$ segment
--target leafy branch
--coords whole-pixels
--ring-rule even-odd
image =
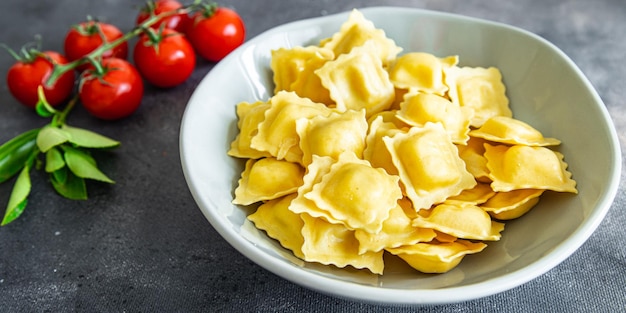
[[[92,150],[111,149],[119,146],[120,142],[89,130],[67,125],[66,118],[78,100],[78,96],[74,96],[67,104],[63,110],[54,109],[46,100],[43,90],[43,86],[39,86],[36,113],[52,120],[44,126],[27,131],[0,145],[0,183],[4,183],[17,175],[0,227],[17,219],[24,212],[31,189],[31,169],[43,169],[48,175],[50,182],[57,193],[68,199],[81,200],[87,199],[86,180],[93,180],[111,184],[115,182],[101,171],[91,154]],[[154,14],[118,39],[111,42],[106,42],[82,58],[66,64],[55,64],[52,73],[44,84],[50,86],[61,76],[68,71],[72,71],[84,64],[90,63],[97,69],[101,67],[99,60],[105,52],[139,35],[164,18],[183,13],[191,13],[209,6],[204,0],[195,0],[192,4],[187,5],[175,10]],[[28,56],[33,53],[32,49],[26,52],[23,48],[23,53]]]

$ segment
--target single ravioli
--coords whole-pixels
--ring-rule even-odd
[[[334,59],[334,55],[331,50],[322,48],[317,46],[312,46],[302,47],[299,46],[291,48],[280,48],[271,51],[271,56],[270,67],[273,73],[273,81],[275,85],[274,93],[281,91],[293,91],[291,87],[294,82],[305,72],[308,67],[319,62],[323,62]]]
[[[339,156],[337,162],[332,165],[329,172],[322,177],[322,181],[314,186],[310,192],[303,196],[308,199],[314,201],[317,207],[330,213],[335,219],[340,221],[348,228],[352,230],[360,229],[370,233],[377,233],[381,231],[384,222],[389,216],[389,211],[396,206],[398,199],[403,198],[398,182],[398,177],[387,174],[383,169],[372,167],[369,162],[360,159],[350,152],[345,152]]]
[[[444,96],[448,90],[448,86],[444,83],[444,68],[448,68],[454,66],[458,63],[458,56],[452,56],[444,58],[439,58],[430,53],[422,52],[411,52],[396,58],[389,71],[390,79],[396,88],[401,89],[411,89],[426,93]]]
[[[490,214],[494,218],[500,220],[509,220],[517,218],[525,214],[533,208],[538,202],[540,197],[544,190],[538,189],[520,189],[518,190],[514,190],[507,192],[499,192],[497,193],[485,203],[479,206],[484,210]]]
[[[478,182],[473,188],[464,190],[458,195],[450,197],[445,200],[445,203],[452,204],[467,204],[478,205],[486,202],[492,197],[496,194],[488,183],[484,183]]]
[[[258,126],[265,118],[265,111],[270,107],[269,103],[261,101],[252,103],[244,102],[239,103],[236,108],[238,117],[238,127],[240,131],[233,142],[231,142],[230,150],[228,151],[228,155],[240,158],[250,158],[257,159],[272,156],[266,151],[260,151],[251,147],[251,140],[258,132]]]
[[[239,180],[238,186],[235,190],[234,204],[247,205],[261,201],[275,199],[294,192],[302,185],[305,169],[298,164],[279,160],[273,158],[264,158],[259,160],[251,159],[248,160]]]
[[[555,191],[577,193],[576,182],[571,178],[572,174],[567,169],[567,163],[564,162],[562,154],[545,147],[535,147],[520,145],[509,146],[503,145],[495,145],[485,144],[485,156],[487,160],[487,166],[490,172],[489,175],[492,180],[491,186],[494,191],[503,192],[519,189],[546,189]]]
[[[331,264],[341,268],[349,265],[358,269],[367,269],[376,274],[382,274],[384,269],[383,251],[359,253],[359,243],[354,235],[354,231],[347,229],[344,225],[338,224],[332,224],[320,218],[315,218],[305,213],[300,216],[305,223],[302,229],[302,235],[304,239],[302,250],[304,256],[304,260],[308,262],[316,262],[327,265]]]
[[[386,249],[391,253],[398,256],[406,262],[412,267],[417,270],[424,273],[444,273],[449,271],[456,267],[461,261],[465,255],[481,252],[487,245],[483,243],[474,243],[470,241],[460,239],[453,242],[441,243],[436,242],[430,243],[420,243],[413,245],[396,248]]]
[[[401,205],[401,201],[398,201],[398,205],[391,210],[389,218],[384,221],[382,229],[379,233],[374,234],[359,230],[355,230],[355,236],[359,243],[359,253],[364,253],[368,251],[376,252],[385,249],[415,244],[419,242],[427,242],[433,240],[436,235],[434,230],[425,228],[420,228],[412,226],[412,220],[408,215],[415,212],[410,206],[405,208]]]
[[[393,163],[391,155],[382,138],[393,136],[395,133],[404,132],[393,123],[389,122],[385,122],[383,116],[377,116],[371,123],[366,139],[366,146],[363,153],[364,159],[369,161],[373,167],[383,168],[388,173],[392,175],[398,175],[398,171]]]
[[[323,86],[319,77],[313,73],[327,62],[334,59],[334,54],[330,50],[313,46],[304,48],[313,50],[317,52],[302,64],[294,80],[289,87],[289,90],[295,92],[300,96],[304,98],[308,98],[314,102],[323,103],[329,106],[334,106],[334,101],[331,99],[329,90]]]
[[[490,118],[494,116],[503,116],[512,117],[512,112],[509,107],[509,102],[499,69],[492,67],[487,68],[475,67],[460,67],[454,66],[444,70],[445,72],[445,81],[449,88],[448,95],[452,102],[464,107],[470,108],[474,110],[474,114],[471,120],[471,126],[476,127],[480,127]]]
[[[470,135],[474,137],[479,137],[494,142],[515,145],[517,144],[531,146],[545,146],[560,145],[560,140],[553,138],[545,138],[539,131],[523,121],[515,119],[511,117],[501,116],[494,116],[489,119],[479,128],[470,132]]]
[[[495,241],[499,240],[501,236],[501,232],[504,228],[504,224],[498,222],[492,221],[490,215],[478,206],[467,204],[448,204],[444,203],[436,206],[427,212],[428,214],[420,214],[413,222],[414,227],[431,228],[458,238],[491,241]]]
[[[332,110],[323,104],[314,102],[306,98],[302,98],[294,92],[281,91],[275,95],[269,100],[270,108],[266,110],[264,120],[258,125],[258,133],[251,140],[251,147],[260,151],[267,151],[273,156],[280,160],[284,159],[290,162],[302,163],[302,152],[299,146],[299,137],[296,131],[296,120],[300,118],[307,118],[315,116],[326,116],[330,114]]]
[[[438,122],[442,124],[450,136],[453,143],[458,144],[465,144],[469,140],[470,122],[473,112],[471,109],[457,105],[445,98],[434,94],[429,94],[421,92],[412,91],[405,95],[404,101],[400,105],[400,109],[397,113],[397,118],[411,126],[422,126],[429,122],[437,123]]]
[[[320,183],[322,179],[330,170],[331,165],[337,162],[332,157],[313,155],[311,163],[307,167],[306,172],[303,178],[303,184],[297,189],[297,196],[290,204],[289,209],[296,214],[306,213],[317,218],[322,218],[331,223],[338,224],[342,224],[342,222],[334,218],[329,212],[319,208],[314,201],[311,200],[304,197],[304,195],[310,192],[316,184]]]
[[[361,12],[355,9],[351,12],[347,21],[343,23],[339,31],[329,38],[324,39],[320,44],[323,48],[332,50],[337,58],[342,54],[346,54],[351,52],[353,48],[363,46],[366,42],[370,42],[374,45],[370,48],[376,51],[376,57],[382,61],[386,65],[393,61],[403,48],[398,47],[392,39],[386,37],[384,30],[376,28],[374,24],[365,18]]]
[[[459,157],[457,147],[452,143],[448,134],[440,123],[428,123],[423,127],[414,127],[405,133],[398,133],[391,137],[383,137],[384,142],[391,154],[393,163],[399,172],[401,182],[405,188],[406,195],[413,203],[415,210],[430,208],[433,204],[443,202],[446,198],[459,194],[465,189],[473,188],[476,184],[475,178],[466,169],[463,160]]]
[[[348,110],[357,110],[365,109],[368,117],[389,108],[395,98],[395,90],[389,79],[387,71],[384,69],[381,61],[376,54],[376,49],[370,41],[362,46],[353,49],[347,54],[340,55],[337,59],[327,62],[314,73],[320,77],[323,86],[330,91],[331,98],[335,101],[337,110],[342,112]]]
[[[350,110],[343,113],[334,112],[327,116],[317,116],[310,118],[303,118],[296,121],[296,129],[300,139],[300,147],[303,153],[302,161],[305,166],[310,163],[313,155],[325,156],[329,156],[337,159],[342,152],[351,151],[361,159],[365,145],[365,138],[367,134],[368,124],[365,115],[365,110],[357,111]]]
[[[465,145],[457,145],[459,155],[466,165],[467,170],[471,173],[478,182],[490,183],[492,181],[489,177],[489,171],[487,167],[487,160],[484,156],[485,148],[484,149],[485,140],[477,137],[471,137]]]
[[[302,230],[304,223],[300,215],[292,212],[288,209],[291,202],[296,196],[295,193],[280,198],[268,201],[259,206],[255,212],[247,217],[254,223],[257,228],[265,231],[269,237],[278,240],[282,246],[290,250],[299,258],[304,258],[301,248],[304,242],[302,234]]]

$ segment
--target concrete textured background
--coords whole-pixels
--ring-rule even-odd
[[[34,184],[28,207],[20,219],[6,227],[0,228],[0,312],[141,312],[255,311],[260,312],[342,312],[365,311],[396,312],[462,312],[491,311],[600,312],[623,311],[626,307],[626,202],[624,182],[620,187],[617,198],[604,221],[583,247],[554,269],[522,286],[490,297],[449,305],[414,308],[376,306],[332,298],[295,285],[263,269],[244,257],[226,243],[204,218],[190,195],[182,173],[178,151],[178,131],[185,106],[195,87],[215,64],[201,61],[192,77],[183,85],[165,91],[148,87],[141,108],[130,118],[115,122],[102,122],[91,117],[79,106],[68,119],[72,125],[89,128],[120,140],[123,145],[101,161],[100,166],[118,182],[114,185],[89,184],[89,201],[69,201],[56,196],[41,174],[33,174]],[[273,1],[267,0],[224,0],[220,4],[235,8],[247,23],[247,39],[286,22],[369,6],[391,5],[421,8],[461,14],[511,24],[538,34],[555,44],[573,59],[597,89],[613,118],[622,146],[626,148],[626,109],[624,89],[626,85],[626,4],[623,0],[520,1],[456,0],[354,0],[350,1],[308,0]],[[0,5],[0,41],[15,49],[41,33],[44,48],[61,51],[64,35],[70,25],[84,20],[88,14],[126,30],[132,28],[140,0],[56,0],[3,0]],[[0,95],[0,143],[45,122],[18,104],[10,95],[3,78]],[[13,60],[7,53],[0,53],[0,70],[6,73]],[[8,199],[12,185],[1,184],[0,199]]]

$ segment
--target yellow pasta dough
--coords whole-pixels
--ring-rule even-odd
[[[395,90],[389,79],[387,71],[383,67],[382,61],[376,56],[376,49],[371,42],[367,42],[362,46],[353,49],[347,54],[340,54],[336,60],[327,62],[314,73],[320,77],[322,85],[330,91],[330,97],[336,102],[336,108],[340,111],[365,109],[368,116],[388,109],[395,99]]]
[[[559,145],[560,141],[554,138],[546,138],[537,130],[525,122],[510,117],[502,116],[494,116],[489,119],[479,128],[470,132],[470,136],[479,137],[490,141],[514,145],[517,144],[531,146],[544,146]]]
[[[359,253],[364,253],[368,251],[376,252],[384,249],[410,245],[420,242],[428,242],[435,238],[436,234],[434,229],[413,227],[410,216],[412,209],[411,207],[405,208],[399,204],[390,211],[389,218],[383,221],[383,226],[380,232],[374,234],[358,229],[355,232],[355,236],[359,243]]]
[[[419,215],[413,222],[414,227],[431,228],[458,238],[469,239],[494,241],[499,240],[501,236],[501,231],[504,230],[504,224],[498,222],[492,221],[488,213],[479,207],[471,204],[440,204],[429,210],[427,216]]]
[[[239,181],[239,185],[235,190],[235,198],[232,203],[246,205],[261,201],[275,199],[284,195],[295,192],[302,183],[304,173],[304,169],[298,164],[279,160],[272,158],[264,158],[259,160],[249,159]]]
[[[508,220],[517,218],[525,214],[533,208],[538,202],[540,197],[544,190],[538,189],[520,189],[512,191],[497,193],[485,203],[481,205],[481,208],[490,214],[494,218],[501,220]]]
[[[576,183],[571,177],[571,173],[566,170],[568,164],[563,161],[563,154],[544,147],[535,147],[519,145],[510,146],[485,144],[485,156],[487,160],[487,166],[490,172],[489,176],[492,180],[491,186],[494,191],[504,192],[519,189],[545,189],[563,192],[577,193]]]
[[[447,92],[448,88],[444,81],[444,68],[448,68],[458,63],[458,56],[453,56],[445,58],[439,58],[429,53],[421,52],[410,52],[397,58],[389,71],[390,75],[390,79],[396,88],[403,89],[409,89],[421,92],[443,96]]]
[[[384,268],[383,251],[359,253],[359,243],[354,235],[354,231],[350,230],[339,224],[332,224],[320,218],[315,218],[305,213],[301,215],[304,225],[302,229],[302,234],[304,238],[302,249],[305,261],[322,263],[327,265],[331,264],[341,268],[349,265],[358,268],[367,268],[373,273],[378,274],[382,274]]]
[[[242,102],[237,105],[238,127],[240,131],[235,140],[231,144],[228,154],[235,157],[257,159],[272,156],[266,151],[260,151],[251,147],[251,142],[252,138],[258,131],[258,125],[265,119],[265,111],[270,107],[269,103],[260,101],[253,103]]]
[[[473,111],[468,108],[458,106],[442,96],[420,92],[411,92],[406,94],[404,100],[400,105],[400,109],[397,113],[398,118],[409,125],[414,126],[422,126],[429,122],[437,123],[441,123],[450,136],[453,143],[460,144],[465,144],[469,139],[469,132],[470,118],[472,117]]]
[[[372,42],[372,50],[376,51],[376,58],[380,60],[386,65],[395,59],[398,53],[402,52],[402,48],[398,47],[392,39],[386,37],[385,32],[381,29],[377,29],[373,23],[365,18],[361,12],[357,10],[353,10],[350,14],[348,20],[341,26],[340,30],[331,37],[322,41],[320,45],[325,48],[332,50],[336,56],[344,54],[350,53],[353,48],[362,46],[367,42]]]
[[[383,139],[392,156],[393,163],[400,173],[400,179],[405,188],[406,193],[416,209],[428,208],[437,203],[443,202],[446,198],[459,194],[462,190],[474,187],[476,182],[472,175],[466,170],[465,165],[459,156],[457,148],[451,141],[449,136],[441,124],[437,123],[428,123],[423,127],[413,127],[406,133],[398,133],[391,137],[384,137]]]
[[[296,93],[292,92],[281,91],[275,95],[270,100],[270,108],[266,110],[264,120],[258,125],[258,133],[251,140],[251,147],[260,151],[266,151],[279,160],[284,159],[290,162],[302,163],[302,152],[299,146],[299,137],[296,130],[296,120],[300,118],[304,118],[322,115],[323,116],[329,115],[331,111],[325,104],[316,103],[306,98],[299,97]]]
[[[282,246],[292,251],[294,255],[300,258],[304,257],[301,249],[305,239],[302,235],[302,230],[304,223],[300,215],[291,212],[288,208],[292,200],[296,197],[295,193],[283,197],[268,201],[259,206],[255,212],[247,217],[254,223],[257,228],[266,231],[268,236],[279,241]]]
[[[509,102],[505,92],[505,88],[500,71],[496,68],[492,67],[487,68],[475,67],[460,67],[454,66],[445,69],[445,82],[449,87],[449,91],[448,95],[453,102],[463,107],[473,108],[474,112],[471,122],[471,126],[476,127],[480,127],[485,121],[494,116],[504,116],[511,117],[512,113],[509,107]]]
[[[355,9],[338,31],[316,45],[276,49],[272,51],[270,65],[273,75],[274,93],[268,100],[237,103],[238,132],[227,154],[247,161],[234,192],[234,205],[259,205],[247,219],[303,261],[367,270],[381,276],[385,266],[383,256],[401,259],[419,272],[442,273],[452,270],[466,255],[480,252],[488,246],[483,241],[497,241],[503,236],[505,221],[521,217],[534,207],[546,191],[577,193],[576,185],[561,153],[552,149],[561,141],[543,135],[539,130],[513,117],[499,68],[459,66],[462,56],[438,57],[428,52],[418,51],[398,55],[403,50]]]
[[[332,164],[328,173],[322,177],[321,182],[313,186],[312,190],[303,197],[315,202],[318,207],[330,213],[335,219],[340,221],[348,228],[353,230],[360,229],[370,233],[378,233],[382,228],[384,220],[388,218],[390,210],[395,207],[398,199],[402,198],[402,193],[398,184],[398,177],[387,174],[383,169],[373,167],[366,161],[358,158],[352,153],[346,152],[340,155],[336,163]]]
[[[421,272],[428,273],[445,273],[457,266],[461,261],[465,255],[477,253],[483,250],[487,245],[483,243],[475,243],[465,240],[457,240],[457,241],[446,243],[420,243],[404,247],[388,249],[392,254],[397,255],[408,263],[412,267]]]
[[[365,115],[365,110],[355,111],[350,111],[343,113],[332,113],[328,116],[316,116],[308,119],[304,118],[296,121],[296,129],[300,139],[300,147],[303,153],[303,164],[310,164],[313,155],[326,156],[330,156],[336,159],[344,152],[349,151],[361,158],[365,147],[365,138],[367,134],[368,124]]]

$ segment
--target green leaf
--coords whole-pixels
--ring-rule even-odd
[[[69,171],[65,167],[50,174],[50,180],[55,190],[62,196],[69,199],[76,200],[87,200],[87,191],[86,187],[85,180],[75,175]]]
[[[62,153],[57,148],[53,147],[51,149],[46,152],[46,160],[45,171],[49,173],[54,172],[64,167],[65,165],[65,161],[64,161]]]
[[[62,130],[70,135],[69,141],[74,144],[81,147],[92,148],[111,148],[119,146],[120,142],[94,132],[85,129],[72,127],[63,124]]]
[[[30,192],[31,188],[31,182],[29,172],[31,167],[27,165],[23,168],[18,177],[16,181],[11,194],[9,200],[5,213],[4,217],[0,225],[3,226],[13,221],[19,217],[25,209],[27,202],[27,198]]]
[[[35,151],[37,149],[35,141],[38,129],[33,131],[29,131],[17,136],[8,142],[0,146],[0,183],[7,181],[9,179],[15,175],[24,167],[25,163],[28,159]]]
[[[42,85],[39,85],[37,90],[38,92],[38,101],[36,104],[36,110],[37,114],[43,117],[49,117],[53,115],[58,112],[58,111],[51,106],[48,102],[45,96],[44,89]]]
[[[83,178],[96,180],[108,183],[114,183],[114,181],[112,180],[99,170],[94,159],[88,154],[78,149],[72,148],[64,145],[64,155],[65,161],[72,173],[79,177]]]
[[[69,140],[70,136],[68,133],[63,130],[52,126],[48,125],[43,127],[39,133],[37,137],[37,144],[41,152],[47,152],[51,148],[66,142]]]

